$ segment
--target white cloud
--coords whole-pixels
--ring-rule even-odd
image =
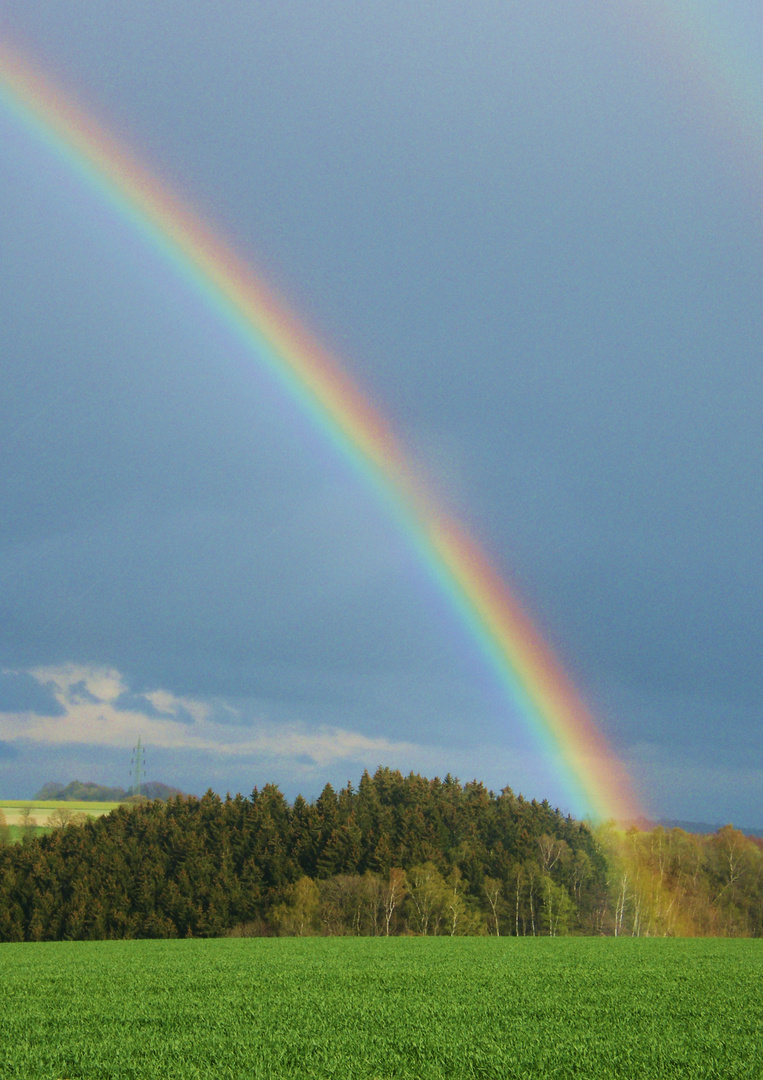
[[[56,666],[36,667],[29,672],[39,683],[51,689],[58,701],[66,707],[67,702],[72,703],[81,699],[81,688],[84,687],[88,694],[102,702],[110,702],[115,700],[127,690],[119,672],[113,669],[87,666],[69,663]]]
[[[194,699],[178,697],[164,690],[156,690],[142,694],[158,712],[171,716],[179,716],[185,713],[191,716],[196,723],[202,724],[212,716],[213,710],[209,704]]]
[[[43,716],[33,713],[0,713],[0,740],[52,745],[74,744],[129,749],[138,738],[157,749],[205,752],[234,757],[261,755],[283,759],[308,759],[318,767],[341,761],[387,760],[420,752],[415,744],[371,737],[331,725],[310,729],[298,724],[275,725],[255,720],[242,723],[245,718],[228,704],[215,704],[177,696],[160,688],[133,698],[131,707],[119,707],[119,699],[131,692],[119,672],[112,669],[68,664],[36,668],[29,673],[39,682],[50,689],[65,712],[60,716]],[[140,696],[150,704],[151,710],[140,711]]]

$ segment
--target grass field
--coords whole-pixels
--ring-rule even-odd
[[[110,812],[121,804],[113,802],[93,802],[29,800],[0,800],[0,808],[10,829],[11,840],[20,840],[22,819],[26,809],[30,816],[29,823],[34,830],[32,835],[37,836],[48,832],[52,826],[50,822],[51,816],[56,810],[62,809],[77,815],[83,814],[90,817],[101,816]]]
[[[496,1078],[704,1078],[760,1080],[763,1068],[763,942],[750,940],[409,938],[287,938],[1,945],[0,954],[3,1006],[0,1016],[0,1077],[28,1080],[90,1078],[122,1080],[289,1078]]]

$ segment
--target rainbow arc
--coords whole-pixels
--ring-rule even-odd
[[[599,818],[634,819],[640,811],[625,769],[608,746],[565,672],[474,538],[438,505],[414,473],[389,425],[331,355],[321,348],[247,263],[198,215],[162,183],[117,140],[14,49],[0,43],[0,100],[34,138],[45,141],[99,197],[109,200],[132,225],[245,341],[256,363],[266,365],[329,440],[333,441],[384,501],[502,685],[514,711],[518,710],[556,767],[575,812]]]

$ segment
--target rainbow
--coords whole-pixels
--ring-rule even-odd
[[[607,744],[563,670],[495,569],[463,527],[439,508],[413,472],[389,426],[331,356],[320,347],[246,263],[202,220],[124,147],[14,49],[0,43],[0,99],[23,126],[69,164],[88,187],[110,202],[243,339],[258,363],[264,364],[374,490],[410,539],[420,559],[486,658],[510,699],[534,731],[550,761],[554,763],[575,812],[601,819],[632,820],[640,811],[627,774]]]
[[[638,4],[618,3],[617,17],[623,24],[622,35],[640,51],[653,76],[673,99],[681,113],[731,154],[740,170],[758,183],[763,160],[763,141],[761,137],[763,99],[758,62],[744,56],[739,35],[734,40],[727,12],[720,6],[688,0],[645,0]]]

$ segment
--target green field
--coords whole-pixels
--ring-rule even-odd
[[[0,1077],[22,1080],[92,1078],[122,1080],[289,1078],[541,1078],[659,1078],[678,1077],[761,1080],[763,1069],[763,942],[746,940],[439,938],[304,938],[25,944],[0,945],[3,1008],[0,1014]]]

